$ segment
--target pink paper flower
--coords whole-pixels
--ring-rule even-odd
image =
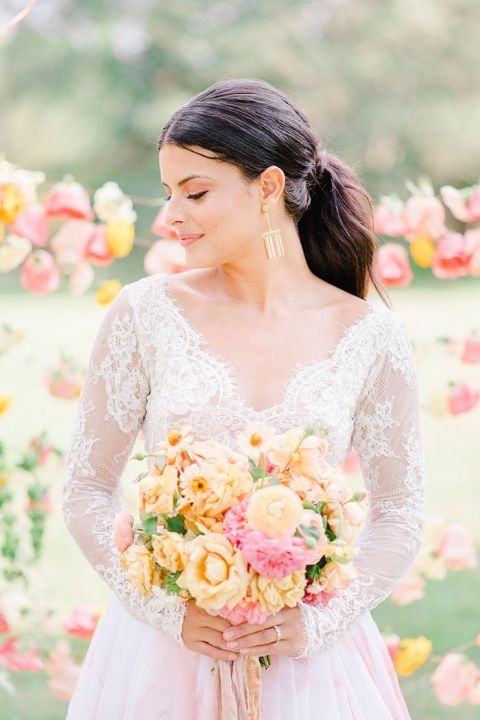
[[[185,257],[185,251],[179,243],[166,239],[162,239],[155,242],[147,252],[144,259],[144,268],[147,275],[162,273],[172,274],[185,271],[187,268]]]
[[[311,560],[313,554],[305,546],[303,538],[291,537],[269,538],[260,531],[249,531],[243,539],[241,550],[242,554],[249,564],[260,574],[270,578],[281,579],[297,571],[302,571]]]
[[[457,571],[469,568],[473,568],[477,566],[477,561],[474,542],[472,537],[466,528],[457,523],[453,523],[444,527],[440,533],[435,550],[438,556],[440,556],[448,569]]]
[[[128,513],[124,511],[121,511],[115,515],[114,524],[114,534],[115,544],[119,552],[124,552],[133,542],[133,517]]]
[[[9,625],[5,616],[1,611],[0,613],[0,633],[6,633],[10,631],[10,629]]]
[[[11,227],[11,232],[27,239],[33,243],[36,247],[44,247],[48,244],[49,219],[45,208],[39,203],[34,203],[29,205],[17,215],[15,221]]]
[[[84,259],[94,265],[105,267],[109,266],[113,262],[114,257],[108,248],[106,240],[105,225],[97,225],[89,239],[86,247]]]
[[[474,336],[466,338],[460,358],[463,363],[477,364],[480,363],[480,337]]]
[[[37,648],[33,643],[26,652],[21,652],[18,648],[19,638],[11,637],[4,644],[0,646],[0,665],[13,672],[23,671],[36,672],[43,669],[44,665],[38,653]]]
[[[61,640],[50,653],[47,661],[44,666],[48,676],[47,686],[56,697],[67,700],[72,696],[77,683],[81,668],[81,664],[76,664],[73,660],[70,654],[69,643],[65,640]]]
[[[151,231],[156,235],[162,238],[174,239],[178,240],[178,236],[175,230],[172,226],[166,224],[164,220],[164,216],[166,211],[166,205],[160,209],[160,210],[156,216],[153,223],[151,227]]]
[[[403,211],[403,215],[407,228],[407,235],[422,236],[428,236],[432,238],[437,238],[444,234],[445,230],[445,210],[442,204],[436,197],[428,195],[411,196],[405,203]]]
[[[263,624],[269,618],[269,613],[261,607],[261,605],[257,602],[253,602],[251,603],[238,603],[233,609],[229,610],[228,606],[224,606],[219,612],[220,615],[226,619],[233,625],[238,625],[244,622],[251,624]]]
[[[455,218],[463,222],[471,222],[480,219],[480,188],[475,188],[467,202],[465,192],[459,190],[451,186],[444,186],[439,190],[443,201]]]
[[[356,474],[361,471],[358,454],[353,447],[344,460],[341,467],[341,472],[345,474]]]
[[[89,196],[86,190],[79,183],[67,181],[56,184],[51,192],[45,197],[43,203],[47,213],[50,217],[61,218],[69,218],[89,220],[93,220],[95,216],[90,204]]]
[[[75,266],[83,260],[90,240],[95,229],[95,225],[90,222],[82,220],[71,220],[64,223],[55,235],[51,238],[51,246],[57,262],[61,265],[71,266]]]
[[[376,274],[379,279],[385,286],[396,287],[408,287],[413,279],[413,274],[410,267],[408,254],[404,247],[395,243],[385,243],[379,247],[375,264]]]
[[[384,205],[380,205],[375,209],[374,218],[374,232],[392,237],[400,237],[405,236],[408,231],[408,227],[402,213],[404,204],[400,203],[395,207],[388,207]]]
[[[73,636],[88,640],[90,640],[93,635],[98,622],[98,613],[85,605],[76,605],[73,609],[70,615],[63,623],[63,627],[67,633]]]
[[[69,278],[69,288],[72,296],[78,296],[83,294],[92,284],[95,278],[93,269],[89,263],[85,262],[80,262],[74,269]]]
[[[473,662],[467,662],[465,657],[458,653],[448,653],[444,657],[431,677],[431,681],[436,695],[439,700],[446,705],[455,706],[466,700],[475,687],[478,675],[478,670]]]
[[[425,580],[413,570],[409,570],[402,580],[397,585],[391,594],[391,601],[400,606],[404,606],[424,597]]]
[[[467,230],[464,235],[465,243],[465,248],[468,258],[468,273],[473,276],[480,277],[480,228]]]
[[[51,293],[58,289],[60,282],[60,275],[52,255],[44,249],[37,249],[30,254],[25,261],[22,267],[20,278],[20,282],[23,288],[28,291],[37,294],[43,295]]]
[[[448,409],[451,414],[455,415],[467,412],[476,406],[480,397],[480,391],[475,387],[466,383],[457,383],[447,396]]]
[[[437,247],[432,262],[432,271],[435,276],[441,279],[455,279],[468,274],[468,264],[469,260],[465,244],[465,239],[462,234],[449,232],[444,235],[438,242]]]
[[[397,656],[400,644],[400,637],[396,634],[392,634],[384,637],[384,640],[388,651],[392,661],[395,661],[396,656]]]

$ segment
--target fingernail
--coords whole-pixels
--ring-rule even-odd
[[[233,637],[233,632],[231,631],[226,631],[224,634],[224,639],[229,640]]]
[[[238,642],[234,641],[230,642],[228,642],[227,645],[228,649],[233,649],[238,647]]]

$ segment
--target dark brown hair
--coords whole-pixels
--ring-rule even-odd
[[[217,159],[237,165],[248,179],[255,180],[270,164],[280,167],[285,175],[284,201],[286,210],[294,219],[309,269],[320,278],[358,297],[366,298],[371,282],[385,303],[389,304],[372,269],[377,243],[373,230],[372,200],[352,169],[335,155],[322,148],[311,127],[308,117],[290,98],[267,82],[254,79],[221,79],[193,97],[175,112],[163,127],[157,142],[158,150],[165,143],[172,143],[182,147],[199,146],[214,153]]]

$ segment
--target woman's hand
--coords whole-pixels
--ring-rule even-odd
[[[275,614],[270,616],[264,624],[256,625],[245,623],[230,627],[223,631],[223,638],[228,641],[226,647],[244,654],[257,656],[281,654],[295,657],[304,647],[306,642],[300,608],[297,606],[292,608],[285,608]],[[273,626],[279,626],[281,639],[277,642],[277,636]]]
[[[227,649],[227,643],[224,638],[222,632],[228,628],[232,627],[229,621],[219,616],[212,616],[203,609],[199,607],[194,600],[188,600],[182,628],[182,639],[186,647],[191,650],[211,657],[228,661],[237,659],[238,653]]]

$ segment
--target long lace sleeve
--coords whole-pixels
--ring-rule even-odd
[[[333,645],[361,615],[374,608],[390,594],[415,557],[419,547],[424,521],[424,495],[425,489],[418,384],[412,349],[403,320],[392,313],[391,331],[386,339],[384,350],[377,354],[371,367],[357,403],[352,438],[353,445],[358,454],[369,502],[367,520],[359,541],[360,549],[354,560],[358,575],[351,585],[337,593],[326,606],[312,606],[302,602],[300,606],[306,645],[296,657],[305,657],[316,651]]]
[[[155,593],[146,599],[128,579],[119,562],[119,555],[114,542],[113,519],[120,506],[121,476],[146,412],[146,403],[150,389],[148,375],[143,364],[133,311],[128,298],[128,286],[125,286],[110,307],[101,325],[93,346],[77,411],[66,461],[63,495],[63,514],[66,526],[90,564],[107,583],[129,613],[139,620],[155,628],[169,633],[182,645],[181,631],[186,603],[174,595],[167,594],[162,588],[154,587]]]

